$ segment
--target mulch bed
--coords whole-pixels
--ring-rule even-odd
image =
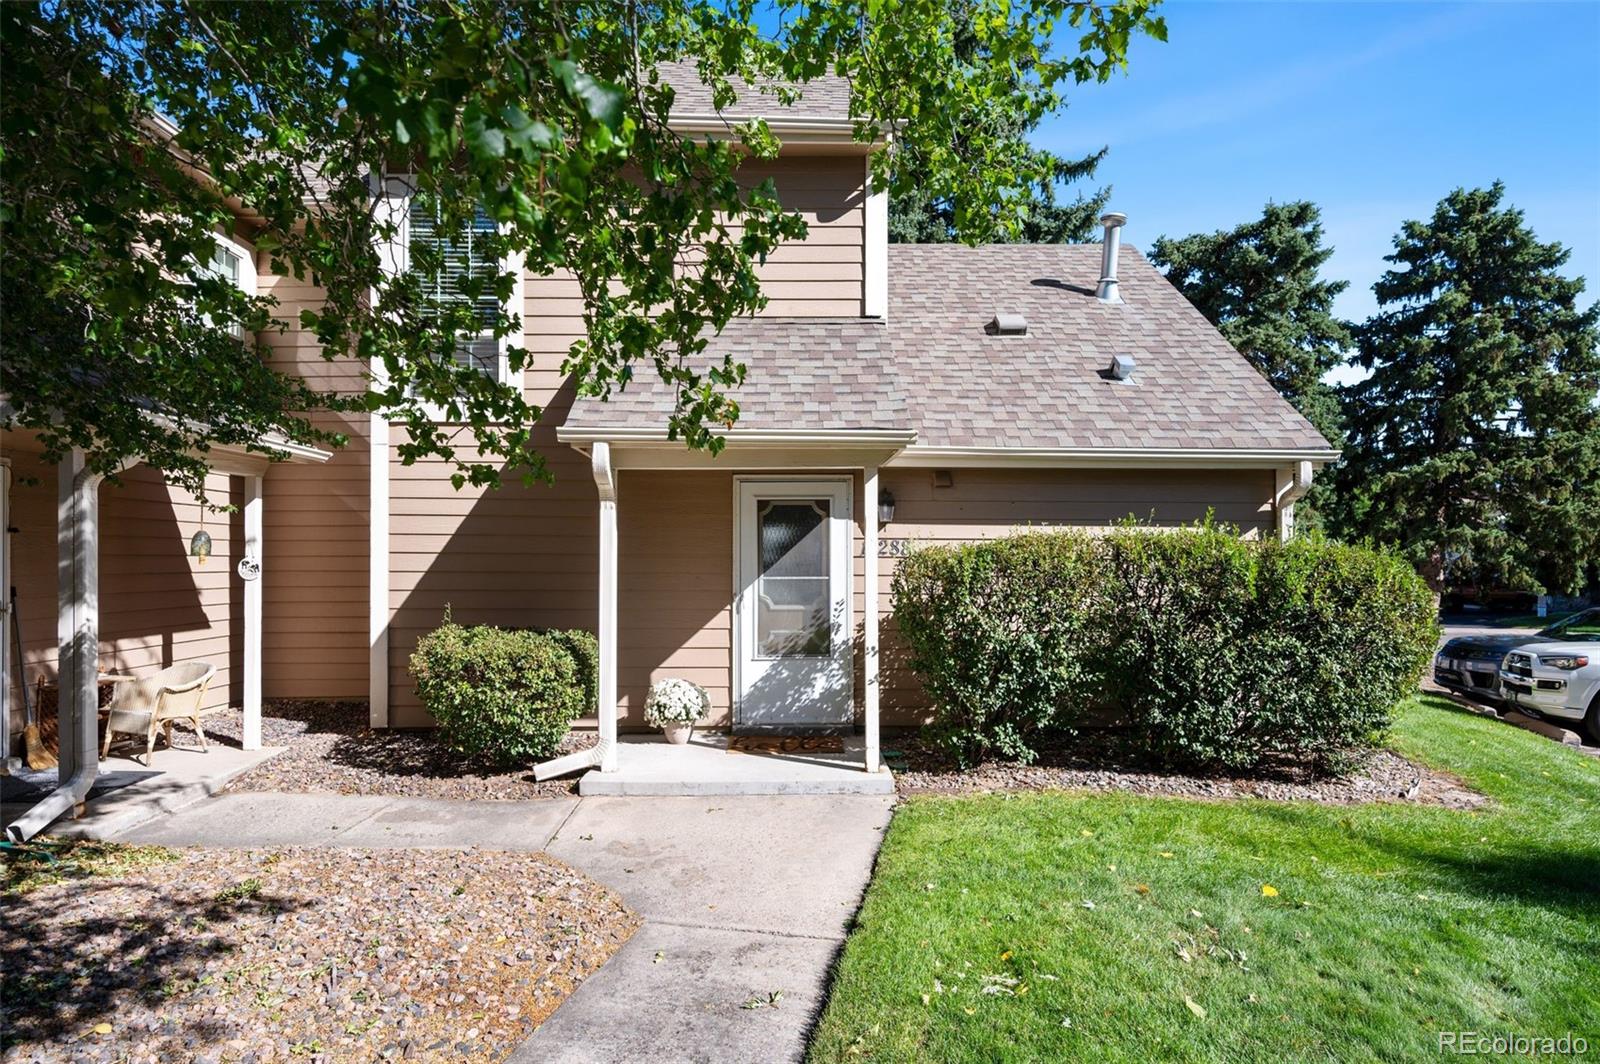
[[[913,736],[900,744],[900,757],[892,760],[898,791],[903,794],[947,794],[1066,789],[1208,799],[1254,798],[1278,801],[1308,800],[1333,805],[1388,802],[1437,805],[1457,809],[1478,809],[1488,800],[1452,775],[1419,765],[1389,750],[1375,750],[1359,756],[1347,774],[1321,778],[1302,765],[1288,763],[1269,767],[1250,777],[1189,775],[1152,767],[1107,734],[1086,742],[1046,746],[1032,766],[989,761],[967,770],[958,769],[950,757]]]
[[[440,742],[435,731],[374,730],[368,727],[366,705],[354,702],[276,700],[263,707],[263,745],[289,748],[231,782],[229,791],[277,791],[465,799],[519,800],[558,797],[575,793],[578,775],[542,782],[533,780],[531,765],[507,772],[493,766],[464,760]],[[237,746],[242,722],[239,714],[226,714],[203,722],[207,733]],[[591,733],[568,735],[558,752],[567,753],[592,746],[597,738]]]
[[[501,1060],[637,930],[639,919],[611,892],[548,856],[481,851],[234,850],[171,850],[172,858],[72,883],[59,883],[4,898],[8,927],[0,951],[5,973],[4,1062],[78,1062],[440,1061]]]

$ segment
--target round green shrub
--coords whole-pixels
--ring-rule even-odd
[[[914,667],[935,704],[933,736],[968,764],[987,754],[1031,761],[1038,737],[1079,729],[1092,714],[1114,716],[1153,758],[1166,764],[1207,769],[1246,769],[1280,756],[1326,767],[1382,732],[1396,703],[1414,690],[1438,638],[1435,608],[1426,584],[1404,560],[1390,553],[1307,538],[1286,543],[1246,541],[1224,529],[1209,526],[1178,530],[1119,528],[1103,535],[1076,532],[1032,533],[977,544],[923,549],[901,563],[894,578],[895,619]]]
[[[1088,537],[1030,533],[985,543],[920,550],[899,562],[893,581],[895,621],[910,651],[910,664],[937,706],[933,737],[966,764],[990,752],[1024,762],[1032,760],[1034,739],[1040,732],[1070,728],[1090,707],[1095,650],[1102,640],[1092,617],[1097,587],[1103,578],[1104,558]]]
[[[594,715],[598,710],[599,653],[597,636],[593,633],[582,629],[553,629],[544,633],[553,641],[565,649],[572,658],[583,690],[584,701],[583,714]]]
[[[422,705],[437,722],[446,744],[465,757],[481,757],[502,767],[514,767],[553,755],[572,723],[583,711],[588,697],[580,670],[562,640],[537,632],[455,624],[447,611],[444,624],[420,639],[409,664]]]

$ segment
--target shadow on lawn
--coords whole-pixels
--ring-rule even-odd
[[[1440,829],[1439,817],[1463,817],[1458,810],[1431,810],[1427,820],[1412,819],[1425,811],[1397,806],[1369,806],[1340,813],[1352,840],[1373,850],[1381,863],[1385,857],[1404,864],[1408,873],[1446,880],[1450,888],[1490,902],[1503,899],[1591,919],[1600,918],[1600,846],[1582,836],[1553,844],[1533,829],[1519,830],[1519,818],[1525,813],[1509,803],[1493,815],[1504,822],[1495,825],[1485,818],[1459,832]],[[1261,804],[1250,805],[1250,815],[1276,822],[1283,837],[1301,836],[1327,830],[1326,809]],[[1490,841],[1478,843],[1480,834]]]
[[[132,1034],[123,1029],[120,1012],[139,1003],[152,1009],[181,994],[205,991],[200,983],[209,961],[230,954],[229,925],[244,916],[258,913],[291,914],[307,906],[299,899],[249,890],[203,899],[172,898],[146,885],[108,879],[85,881],[3,897],[7,918],[6,937],[0,945],[0,968],[5,972],[5,1023],[0,1026],[0,1050],[80,1038],[101,1022],[111,1023],[117,1044],[129,1045]],[[222,1041],[239,1033],[208,1020],[191,1022],[183,1032],[166,1032],[189,1044]],[[131,890],[143,895],[130,902],[124,892]]]

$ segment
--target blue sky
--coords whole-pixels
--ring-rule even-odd
[[[1352,283],[1336,309],[1357,320],[1375,309],[1371,292],[1402,219],[1429,217],[1435,203],[1453,187],[1505,180],[1508,202],[1521,208],[1542,240],[1558,240],[1573,251],[1566,272],[1589,278],[1589,301],[1600,286],[1600,3],[1430,3],[1212,2],[1173,0],[1164,6],[1170,42],[1137,41],[1127,75],[1074,91],[1069,109],[1040,127],[1035,141],[1064,155],[1111,147],[1097,177],[1114,188],[1111,206],[1130,216],[1124,239],[1146,251],[1155,237],[1227,228],[1258,214],[1266,200],[1310,199],[1321,207],[1329,242],[1337,249],[1326,272]]]

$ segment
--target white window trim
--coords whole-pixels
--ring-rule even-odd
[[[219,248],[230,252],[240,259],[240,274],[238,280],[238,288],[251,298],[257,297],[259,281],[254,250],[229,236],[219,232],[213,235]]]
[[[410,175],[396,175],[388,177],[381,195],[380,214],[393,225],[394,235],[389,241],[380,241],[378,250],[386,272],[394,275],[410,269],[409,222],[411,204],[416,195],[416,184]],[[525,257],[520,253],[514,252],[501,260],[499,268],[512,272],[515,280],[505,308],[521,322],[525,316]],[[513,334],[498,338],[497,380],[510,386],[520,393],[525,387],[523,370],[511,372],[509,362],[509,350],[517,336]],[[441,407],[430,403],[423,406],[432,421],[448,422],[447,412]]]

